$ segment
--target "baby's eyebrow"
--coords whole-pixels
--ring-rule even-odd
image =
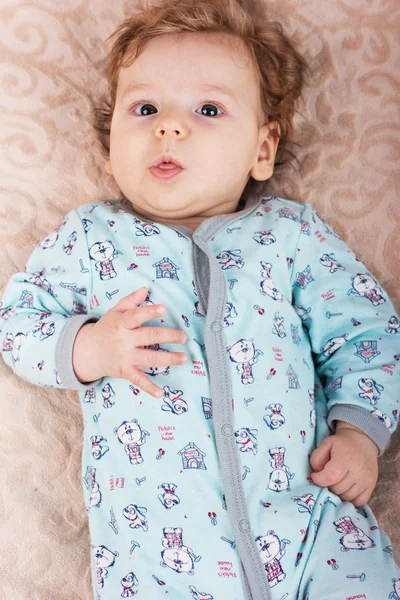
[[[197,85],[196,89],[203,91],[214,91],[234,99],[236,101],[236,96],[234,92],[228,85],[224,84],[214,84],[204,83],[206,84]],[[124,91],[122,95],[121,100],[122,101],[129,95],[138,90],[145,90],[152,87],[152,84],[142,83],[130,83]]]

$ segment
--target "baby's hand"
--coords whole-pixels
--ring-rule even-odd
[[[120,300],[115,306],[111,308],[95,323],[87,323],[78,331],[73,348],[73,367],[78,380],[82,382],[93,381],[104,376],[129,379],[134,385],[157,398],[163,397],[163,390],[150,380],[142,367],[166,367],[184,364],[189,357],[184,353],[154,350],[154,345],[165,343],[183,344],[187,338],[186,334],[181,330],[164,327],[142,327],[144,322],[161,317],[166,314],[166,307],[162,305],[139,305],[146,300],[147,288],[142,288]]]
[[[357,428],[347,423],[338,421],[335,434],[325,438],[319,446],[311,454],[310,463],[314,471],[311,475],[312,481],[320,487],[327,487],[333,493],[337,495],[344,501],[351,501],[357,508],[367,503],[375,487],[378,476],[378,459],[379,450],[375,443],[367,435]]]

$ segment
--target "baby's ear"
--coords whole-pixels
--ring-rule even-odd
[[[108,160],[105,165],[105,171],[110,175],[112,175],[112,171],[111,162]]]

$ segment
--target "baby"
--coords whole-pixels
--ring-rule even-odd
[[[301,91],[306,63],[278,25],[252,16],[239,0],[184,0],[138,10],[117,29],[107,69],[111,93],[109,159],[105,167],[121,189],[123,199],[80,205],[33,251],[24,272],[13,275],[4,292],[2,356],[18,375],[37,385],[78,390],[84,419],[82,464],[85,500],[89,518],[94,599],[129,598],[187,600],[335,600],[400,598],[400,575],[388,536],[380,530],[367,502],[377,482],[378,461],[397,425],[398,386],[392,371],[400,320],[381,285],[309,204],[265,194],[265,186],[282,156],[291,133],[295,102]]]

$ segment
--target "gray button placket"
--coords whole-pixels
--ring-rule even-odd
[[[209,294],[209,272],[208,259],[196,244],[193,242],[193,259],[194,281],[199,303],[198,308],[201,314],[206,315],[207,311],[208,298]]]
[[[193,241],[208,259],[203,256],[203,264],[208,262],[209,272],[208,282],[209,286],[206,308],[205,331],[205,343],[211,390],[215,436],[227,509],[236,546],[242,563],[243,579],[243,588],[246,600],[271,600],[271,594],[267,576],[251,528],[246,499],[244,492],[237,446],[232,423],[232,397],[230,377],[230,368],[226,349],[224,345],[223,324],[226,301],[226,282],[218,262],[205,241],[195,231]],[[197,290],[200,298],[203,293]]]

